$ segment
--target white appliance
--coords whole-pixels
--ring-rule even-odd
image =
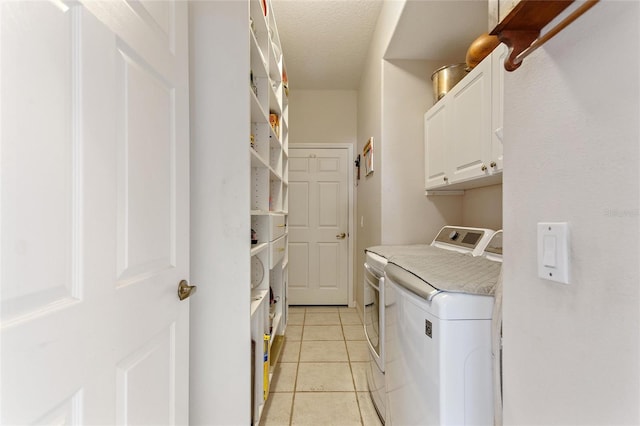
[[[385,337],[385,287],[384,270],[389,258],[398,255],[409,255],[420,256],[429,246],[465,252],[469,252],[473,255],[480,255],[494,233],[493,230],[482,228],[454,227],[447,226],[442,228],[430,245],[399,245],[377,246],[368,248],[365,253],[364,276],[364,326],[369,348],[369,365],[367,369],[367,380],[371,398],[381,420],[385,421]]]
[[[501,266],[492,252],[492,257],[473,257],[468,254],[477,253],[479,238],[453,235],[446,243],[441,231],[435,241],[443,242],[420,258],[408,255],[393,256],[385,267],[386,311],[385,345],[386,423],[397,426],[418,425],[494,425],[491,324],[494,298],[491,294],[495,289]]]
[[[364,328],[369,350],[369,365],[367,369],[367,381],[372,401],[380,419],[384,422],[385,414],[384,402],[385,396],[384,367],[384,305],[384,268],[387,262],[386,258],[371,252],[367,251],[365,255],[364,274]]]

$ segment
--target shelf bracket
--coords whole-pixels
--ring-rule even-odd
[[[515,70],[522,64],[522,58],[518,59],[518,56],[530,46],[539,36],[540,32],[538,31],[519,31],[505,30],[500,32],[498,36],[499,40],[507,45],[510,50],[509,54],[505,60],[504,65],[505,70],[510,72]]]
[[[587,0],[575,10],[542,36],[540,36],[541,30],[569,6],[575,0],[521,0],[507,16],[504,20],[493,29],[490,34],[496,36],[509,47],[510,53],[505,60],[504,66],[506,71],[514,71],[519,67],[524,59],[569,25],[597,3],[600,0]]]

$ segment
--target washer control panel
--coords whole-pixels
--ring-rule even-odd
[[[482,254],[484,249],[495,232],[494,230],[483,228],[475,228],[463,227],[445,226],[439,231],[431,246],[438,246],[444,248],[452,248],[462,252],[470,252],[475,256]]]

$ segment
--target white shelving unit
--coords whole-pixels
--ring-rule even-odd
[[[252,272],[252,289],[251,332],[255,347],[263,349],[254,352],[253,403],[253,423],[258,424],[268,393],[269,384],[283,344],[287,317],[286,289],[288,236],[286,229],[288,202],[288,128],[287,124],[288,110],[284,64],[276,23],[271,10],[271,3],[260,0],[250,0],[250,82],[249,101],[251,105],[250,127],[251,131],[250,153],[251,157],[251,226],[257,235],[258,240],[251,252],[253,269],[262,267],[262,272]],[[256,247],[267,247],[263,251]]]
[[[192,203],[191,228],[192,251],[191,279],[199,283],[198,300],[191,304],[193,324],[191,359],[194,374],[191,378],[191,387],[200,407],[191,414],[194,423],[237,424],[258,424],[264,408],[273,371],[282,348],[287,321],[288,237],[286,225],[288,210],[288,111],[286,73],[276,24],[269,0],[190,2],[190,71]],[[250,228],[258,235],[255,245],[249,238]]]

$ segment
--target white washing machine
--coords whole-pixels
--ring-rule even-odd
[[[500,256],[493,251],[490,256],[473,257],[460,251],[464,237],[448,243],[457,246],[456,250],[443,250],[435,246],[420,256],[402,255],[391,257],[385,267],[386,311],[385,345],[386,423],[399,426],[416,425],[493,425],[494,411],[491,326],[494,301],[493,293],[497,284],[501,267],[501,232],[495,238],[500,240]]]
[[[447,226],[442,228],[429,246],[425,244],[377,246],[368,248],[365,253],[364,276],[364,326],[369,348],[370,360],[367,372],[367,381],[371,397],[380,418],[384,423],[386,417],[385,408],[385,308],[385,288],[384,269],[389,259],[398,256],[406,255],[419,256],[431,247],[435,247],[469,253],[475,256],[480,255],[494,233],[493,230],[482,228],[456,227]]]

